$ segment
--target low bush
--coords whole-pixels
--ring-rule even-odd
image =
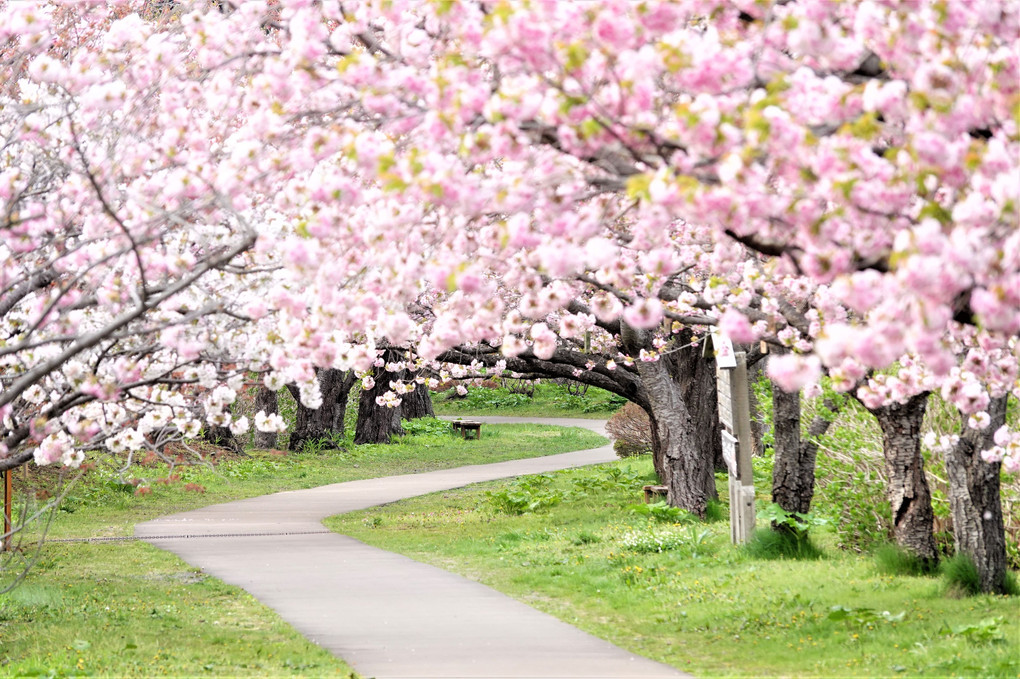
[[[632,403],[627,403],[606,422],[606,431],[615,439],[614,450],[620,458],[652,452],[652,436],[650,420],[646,412],[639,405]]]
[[[878,547],[874,552],[874,556],[879,572],[887,575],[902,576],[918,576],[931,575],[937,572],[937,568],[928,560],[924,560],[894,544],[886,544]]]
[[[561,491],[551,488],[552,477],[548,475],[538,475],[522,478],[508,487],[493,491],[487,491],[485,495],[488,506],[497,513],[512,515],[521,515],[526,513],[535,512],[557,505],[564,499],[564,495]]]
[[[655,503],[643,503],[630,505],[626,508],[633,513],[644,516],[652,520],[677,524],[682,523],[690,523],[697,520],[696,516],[679,507],[668,506],[665,501],[660,501]]]
[[[944,581],[951,596],[972,596],[981,593],[981,580],[979,571],[971,558],[966,554],[961,553],[947,559],[943,560],[941,568]]]
[[[816,560],[821,558],[825,555],[811,540],[807,533],[801,532],[764,528],[756,530],[744,548],[746,553],[753,558],[768,560],[785,559],[808,560]]]
[[[712,523],[724,521],[728,521],[730,517],[729,505],[719,500],[711,499],[707,501],[704,520],[707,523]]]
[[[416,436],[449,434],[451,431],[451,423],[431,417],[424,417],[410,420],[404,420],[401,424],[406,435]]]
[[[583,395],[568,393],[567,387],[557,386],[557,390],[563,390],[563,394],[553,397],[553,403],[558,409],[573,410],[591,414],[596,413],[613,413],[628,402],[624,399],[614,394],[600,390],[590,389]]]

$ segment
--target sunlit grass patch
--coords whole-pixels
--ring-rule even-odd
[[[1020,632],[1015,599],[985,595],[966,599],[946,599],[939,581],[926,577],[894,577],[879,573],[871,557],[835,550],[836,538],[818,527],[811,530],[825,557],[817,560],[760,560],[729,544],[729,522],[673,523],[627,509],[639,501],[651,467],[649,460],[629,461],[558,473],[539,483],[542,491],[563,496],[558,504],[516,514],[498,513],[487,500],[491,495],[528,485],[528,481],[498,482],[427,496],[328,520],[329,527],[362,540],[462,574],[500,590],[623,647],[701,676],[968,676],[1015,677],[1020,670]],[[656,530],[678,538],[660,550],[636,541],[638,535],[656,535]],[[981,637],[1001,634],[1002,641],[981,641]],[[427,530],[407,530],[419,521]],[[615,472],[618,482],[604,482]],[[612,471],[630,467],[628,475]]]
[[[137,541],[96,543],[46,543],[25,582],[0,598],[0,676],[335,676],[350,677],[351,668],[305,638],[245,592],[192,568],[174,555]],[[130,469],[126,477],[141,479],[152,491],[140,496],[112,470],[99,468],[69,489],[66,504],[56,512],[50,532],[51,538],[129,536],[137,522],[206,505],[281,491],[358,479],[426,471],[558,453],[604,445],[606,440],[586,430],[527,425],[486,425],[481,441],[465,441],[450,434],[447,424],[434,422],[418,426],[420,433],[386,445],[359,446],[352,449],[282,454],[271,451],[251,451],[241,456],[226,456],[215,466],[179,466],[171,472],[165,465],[151,464]],[[452,496],[445,512],[408,518],[407,527],[430,530],[460,523],[473,514],[473,506],[459,507]],[[43,502],[21,486],[20,498],[31,503]],[[204,492],[185,490],[188,483],[202,485]],[[178,477],[170,483],[154,482],[172,474]],[[383,520],[371,518],[368,525],[379,526]]]

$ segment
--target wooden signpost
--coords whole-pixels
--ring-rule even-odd
[[[712,337],[716,358],[717,378],[717,397],[719,417],[722,428],[722,450],[729,472],[731,539],[734,544],[743,544],[749,539],[755,529],[755,495],[751,462],[752,440],[746,358],[744,352],[735,352],[729,339],[713,332]]]

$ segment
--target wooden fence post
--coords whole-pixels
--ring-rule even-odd
[[[752,439],[746,358],[744,352],[734,352],[730,340],[713,332],[712,338],[716,356],[717,378],[717,400],[722,433],[723,455],[729,471],[729,482],[731,539],[734,544],[742,544],[748,541],[756,527],[755,494],[751,461]]]

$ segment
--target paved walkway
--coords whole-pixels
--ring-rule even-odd
[[[687,676],[673,669],[629,653],[480,584],[442,570],[325,530],[320,523],[325,517],[478,482],[616,460],[610,445],[592,450],[439,471],[342,483],[299,491],[291,491],[214,506],[138,524],[134,533],[226,582],[242,587],[273,609],[309,639],[342,658],[368,678],[531,678],[640,679]],[[586,420],[495,418],[477,418],[490,422],[534,422],[585,427],[604,433],[603,422]]]

